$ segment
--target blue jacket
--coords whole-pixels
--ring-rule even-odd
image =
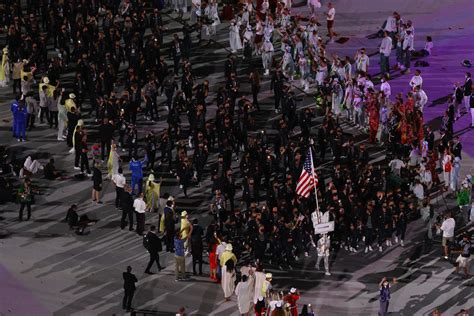
[[[17,102],[16,101],[12,103],[11,106],[11,111],[13,115],[14,120],[15,118],[15,114],[19,106]]]
[[[27,108],[25,107],[21,108],[18,106],[13,109],[13,115],[15,122],[21,123],[25,123],[27,118]]]
[[[132,173],[132,177],[137,178],[143,178],[143,171],[142,173],[143,164],[147,162],[147,158],[146,155],[144,159],[140,161],[138,160],[134,160],[130,161],[129,166],[130,169]]]
[[[180,239],[177,237],[175,237],[174,240],[175,256],[183,256],[185,255],[184,244],[184,240]]]

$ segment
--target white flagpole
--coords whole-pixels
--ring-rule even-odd
[[[309,149],[310,153],[311,165],[311,169],[313,180],[315,194],[316,204],[316,209],[318,221],[318,223],[321,223],[321,217],[319,208],[318,195],[317,189],[315,176],[315,172],[313,160],[312,151],[312,147],[311,145]]]

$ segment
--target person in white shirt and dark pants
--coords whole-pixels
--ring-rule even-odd
[[[143,199],[144,195],[143,193],[140,193],[139,197],[134,200],[134,202],[133,206],[136,213],[136,218],[137,222],[136,231],[138,235],[143,235],[144,230],[145,226],[145,216],[146,204]]]
[[[411,56],[414,49],[413,45],[414,37],[410,29],[407,29],[403,41],[402,46],[403,62],[402,71],[409,74],[410,70]]]
[[[392,45],[392,40],[389,35],[388,31],[384,31],[384,37],[381,43],[379,51],[380,55],[380,64],[381,76],[386,75],[384,74],[389,73],[390,69],[389,62],[389,58],[391,53]]]

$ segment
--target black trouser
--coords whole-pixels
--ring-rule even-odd
[[[181,61],[181,55],[176,55],[178,56],[174,56],[174,74],[177,75],[178,75],[179,71],[180,59]]]
[[[89,175],[90,174],[89,161],[88,162],[87,152],[81,152],[80,156],[81,158],[81,164],[80,169],[81,167],[81,172],[84,172],[85,169]]]
[[[21,93],[21,79],[13,79],[13,94],[16,94],[16,89],[18,88],[20,91]]]
[[[156,151],[154,150],[152,151],[147,152],[147,159],[148,157],[147,167],[151,168],[153,170],[155,162]]]
[[[77,167],[79,167],[80,160],[81,154],[81,149],[77,148],[76,147],[74,151],[75,155],[74,166]]]
[[[142,235],[144,231],[145,225],[145,213],[138,213],[137,211],[136,216],[137,225],[136,230],[137,234]]]
[[[281,92],[279,91],[274,91],[275,105],[275,109],[279,109],[280,105],[281,96]]]
[[[200,254],[192,254],[193,270],[193,274],[196,275],[196,263],[200,264],[199,265],[199,275],[202,275],[202,263],[203,265],[202,253]]]
[[[49,123],[50,127],[53,127],[53,124],[56,129],[58,126],[58,111],[49,111]]]
[[[253,104],[258,109],[260,109],[258,99],[258,94],[260,90],[260,86],[252,85]]]
[[[75,126],[73,127],[68,124],[67,133],[67,144],[69,147],[73,147],[73,138],[74,130]]]
[[[36,115],[34,114],[30,114],[29,112],[28,117],[27,124],[27,128],[31,129],[32,128],[34,127],[35,119]]]
[[[116,187],[116,193],[115,204],[116,208],[119,208],[120,202],[121,202],[120,199],[122,192],[123,194],[124,188]]]
[[[373,229],[371,228],[366,228],[365,233],[365,243],[366,247],[371,246],[373,237]]]
[[[101,143],[101,159],[104,160],[107,152],[107,157],[110,152],[111,148],[111,140],[105,140],[107,141],[102,140]]]
[[[174,242],[173,238],[174,234],[174,229],[172,230],[167,230],[165,237],[166,249],[167,252],[173,252],[174,250]]]
[[[145,272],[149,272],[154,262],[158,263],[157,264],[158,269],[161,270],[162,268],[159,261],[159,252],[149,252],[150,258],[147,266],[145,270]]]
[[[29,220],[31,216],[31,202],[21,202],[21,204],[19,212],[19,220],[22,221],[23,219],[23,211],[26,205],[27,211],[27,220]]]
[[[124,229],[126,225],[126,219],[128,215],[128,218],[129,230],[133,230],[133,221],[134,223],[133,216],[133,209],[131,208],[129,209],[122,209],[121,225],[121,229]]]
[[[49,111],[48,107],[40,107],[40,122],[43,123],[44,121],[44,116],[46,116],[46,119],[49,123]]]
[[[125,290],[124,293],[124,295],[122,307],[124,309],[130,310],[131,308],[131,304],[134,294],[135,290]]]

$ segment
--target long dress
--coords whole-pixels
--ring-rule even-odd
[[[255,278],[254,297],[254,304],[256,304],[258,300],[259,297],[262,296],[262,289],[263,285],[266,280],[266,278],[265,273],[257,271],[255,271]]]
[[[222,280],[221,284],[224,292],[224,296],[226,299],[230,297],[231,297],[234,292],[235,286],[235,280],[236,278],[234,269],[232,272],[227,272],[227,268],[225,264],[222,267]]]
[[[213,244],[212,248],[209,254],[209,260],[210,270],[213,271],[217,272],[217,256],[216,251],[217,247],[217,243]],[[211,277],[212,280],[216,280],[216,278],[212,276]]]
[[[160,206],[160,190],[161,184],[159,183],[154,182],[154,178],[151,179],[149,178],[146,183],[145,190],[145,194],[146,198],[147,208],[152,211],[153,210],[158,210]]]
[[[235,290],[235,293],[237,297],[237,302],[240,314],[248,314],[253,306],[253,300],[254,278],[252,275],[247,281],[238,283]]]
[[[233,23],[229,28],[229,39],[231,51],[234,52],[238,50],[242,49],[242,44],[239,32],[240,24],[238,23]]]
[[[9,81],[9,69],[8,54],[8,50],[6,49],[3,50],[2,60],[0,68],[0,87],[6,87]]]
[[[117,151],[115,145],[112,145],[112,146],[108,159],[107,164],[108,174],[108,178],[111,179],[113,175],[118,174],[118,170],[120,166],[120,156]]]

